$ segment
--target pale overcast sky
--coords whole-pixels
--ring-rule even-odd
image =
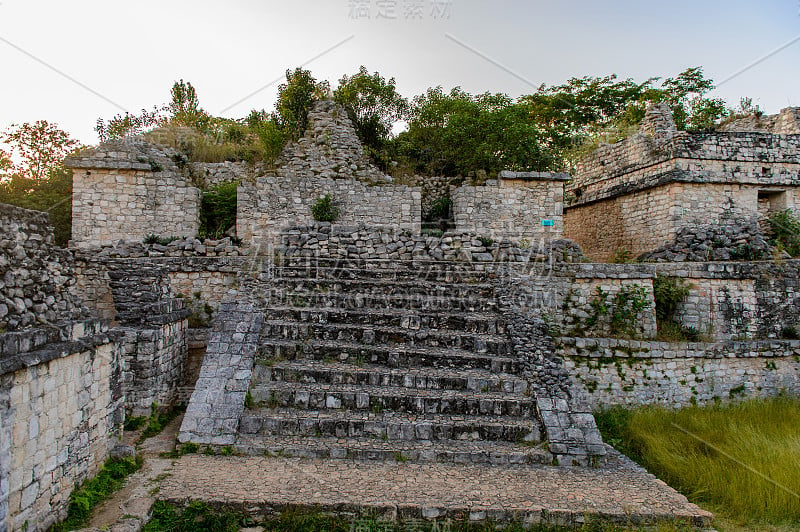
[[[228,110],[231,105],[284,75],[286,69],[305,64],[317,78],[336,82],[342,74],[356,72],[360,64],[397,80],[399,91],[409,98],[431,86],[460,86],[471,92],[505,92],[515,97],[532,91],[541,83],[558,84],[573,76],[615,74],[641,81],[652,76],[673,76],[690,66],[703,66],[707,75],[719,82],[747,69],[719,86],[714,94],[736,104],[740,96],[751,96],[768,114],[800,102],[800,0],[610,0],[606,1],[438,0],[250,0],[214,1],[144,0],[121,2],[113,0],[0,0],[0,58],[3,76],[0,85],[0,131],[11,124],[47,118],[86,143],[96,143],[95,121],[127,110],[133,112],[167,102],[172,83],[182,77],[196,86],[202,106],[213,114],[241,118],[253,108],[273,110],[278,81]]]

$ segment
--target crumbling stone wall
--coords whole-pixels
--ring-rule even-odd
[[[542,316],[555,336],[580,336],[607,335],[610,331],[586,326],[586,321],[593,312],[590,303],[596,296],[598,286],[608,294],[608,301],[624,286],[637,285],[645,287],[647,306],[637,320],[640,338],[653,338],[656,332],[654,309],[653,280],[656,275],[678,278],[689,288],[689,295],[677,308],[674,319],[711,339],[723,341],[734,339],[779,339],[791,334],[792,329],[800,331],[800,261],[793,260],[779,263],[761,262],[628,264],[533,263],[507,264],[506,269],[513,278],[509,295],[518,307]]]
[[[673,243],[679,231],[689,230],[696,234],[713,232],[709,228],[716,226],[743,228],[758,222],[760,196],[767,202],[767,196],[774,198],[774,206],[765,206],[767,210],[799,210],[800,203],[800,135],[781,135],[755,132],[739,133],[722,132],[700,133],[677,132],[670,124],[671,117],[663,108],[649,109],[639,134],[613,145],[602,146],[577,164],[573,179],[567,186],[567,206],[565,216],[565,235],[579,243],[590,258],[607,261],[615,250],[625,249],[635,256]]]
[[[119,240],[141,241],[150,234],[165,236],[196,236],[199,226],[200,190],[190,185],[177,163],[184,164],[176,151],[156,146],[137,139],[126,139],[102,143],[98,148],[84,151],[79,156],[66,159],[65,165],[73,169],[73,210],[72,243],[79,248],[95,245],[107,245]]]
[[[41,322],[55,322],[72,317],[72,313],[77,312],[79,317],[82,311],[73,297],[67,289],[75,282],[72,273],[72,257],[68,251],[57,248],[54,244],[52,227],[47,214],[0,204],[0,289],[0,332],[20,329],[37,325]]]
[[[75,285],[70,252],[54,246],[52,230],[46,214],[0,205],[0,263],[4,274],[0,282],[0,303],[10,302],[16,308],[6,309],[0,329],[0,530],[43,530],[65,514],[70,492],[76,483],[93,474],[106,459],[120,432],[124,415],[120,382],[119,345],[105,322],[87,317],[89,313],[69,291]]]
[[[576,384],[585,390],[594,409],[615,405],[637,406],[647,404],[658,404],[673,408],[710,403],[716,399],[728,400],[746,397],[774,397],[782,393],[793,395],[800,394],[800,341],[737,341],[718,343],[672,343],[583,338],[557,338],[557,344],[565,362],[565,366]]]
[[[312,208],[320,198],[329,194],[339,210],[338,223],[349,225],[367,224],[374,227],[419,233],[421,218],[421,194],[419,189],[403,186],[369,186],[354,180],[345,180],[317,177],[290,178],[278,177],[260,177],[255,184],[244,183],[239,187],[237,203],[237,235],[257,247],[266,247],[273,243],[281,231],[291,226],[306,224],[313,221]]]
[[[557,174],[533,172],[501,172],[498,181],[489,181],[483,187],[463,186],[452,192],[453,215],[457,232],[472,232],[497,240],[532,241],[560,239],[563,231],[563,182],[569,178],[566,174]]]
[[[178,388],[183,384],[183,375],[188,353],[186,333],[188,326],[187,319],[191,313],[181,299],[173,297],[166,271],[153,261],[122,261],[108,262],[111,289],[113,294],[123,349],[122,366],[122,379],[126,400],[126,408],[134,415],[147,415],[153,402],[163,407],[172,405],[180,395]]]
[[[483,235],[449,232],[440,237],[383,231],[367,226],[357,227],[319,223],[313,225],[291,227],[282,233],[276,251],[283,255],[292,257],[301,256],[316,259],[332,258],[359,261],[367,260],[376,261],[413,260],[455,261],[485,263],[489,267],[492,263],[567,262],[577,262],[583,259],[580,248],[570,241],[554,240],[523,247],[509,242],[489,242]]]
[[[314,103],[308,114],[308,125],[303,138],[286,146],[281,156],[281,163],[276,175],[286,178],[311,178],[315,177],[335,179],[353,179],[365,182],[384,183],[389,181],[388,177],[375,166],[364,153],[364,149],[346,112],[341,106],[331,101],[319,101]]]
[[[800,107],[790,107],[781,110],[778,114],[765,116],[759,113],[754,113],[744,117],[739,118],[723,125],[720,129],[727,132],[758,132],[788,135],[796,135],[800,134]]]

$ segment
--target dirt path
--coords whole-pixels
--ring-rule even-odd
[[[89,530],[104,530],[119,531],[138,530],[148,518],[155,500],[159,482],[168,476],[176,460],[158,457],[162,453],[172,451],[175,446],[175,441],[183,416],[179,416],[167,425],[161,433],[138,444],[136,452],[144,458],[144,463],[141,469],[127,478],[122,488],[116,492],[113,496],[96,507],[89,524]],[[125,433],[123,444],[133,445],[140,433]]]

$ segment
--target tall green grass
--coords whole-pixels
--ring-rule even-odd
[[[694,501],[725,517],[741,521],[800,526],[800,404],[800,400],[786,397],[767,400],[751,400],[735,404],[692,407],[677,411],[654,407],[647,407],[631,411],[615,408],[599,413],[596,417],[606,440]]]

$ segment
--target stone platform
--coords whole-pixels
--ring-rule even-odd
[[[235,506],[258,516],[279,512],[288,506],[322,510],[356,516],[363,512],[372,512],[390,519],[424,519],[541,523],[570,526],[595,521],[635,525],[647,525],[659,522],[687,523],[701,530],[710,526],[712,515],[691,503],[683,496],[629,460],[609,448],[609,459],[603,468],[535,466],[501,466],[337,460],[191,455],[180,458],[160,485],[159,499],[179,504],[196,501]]]

